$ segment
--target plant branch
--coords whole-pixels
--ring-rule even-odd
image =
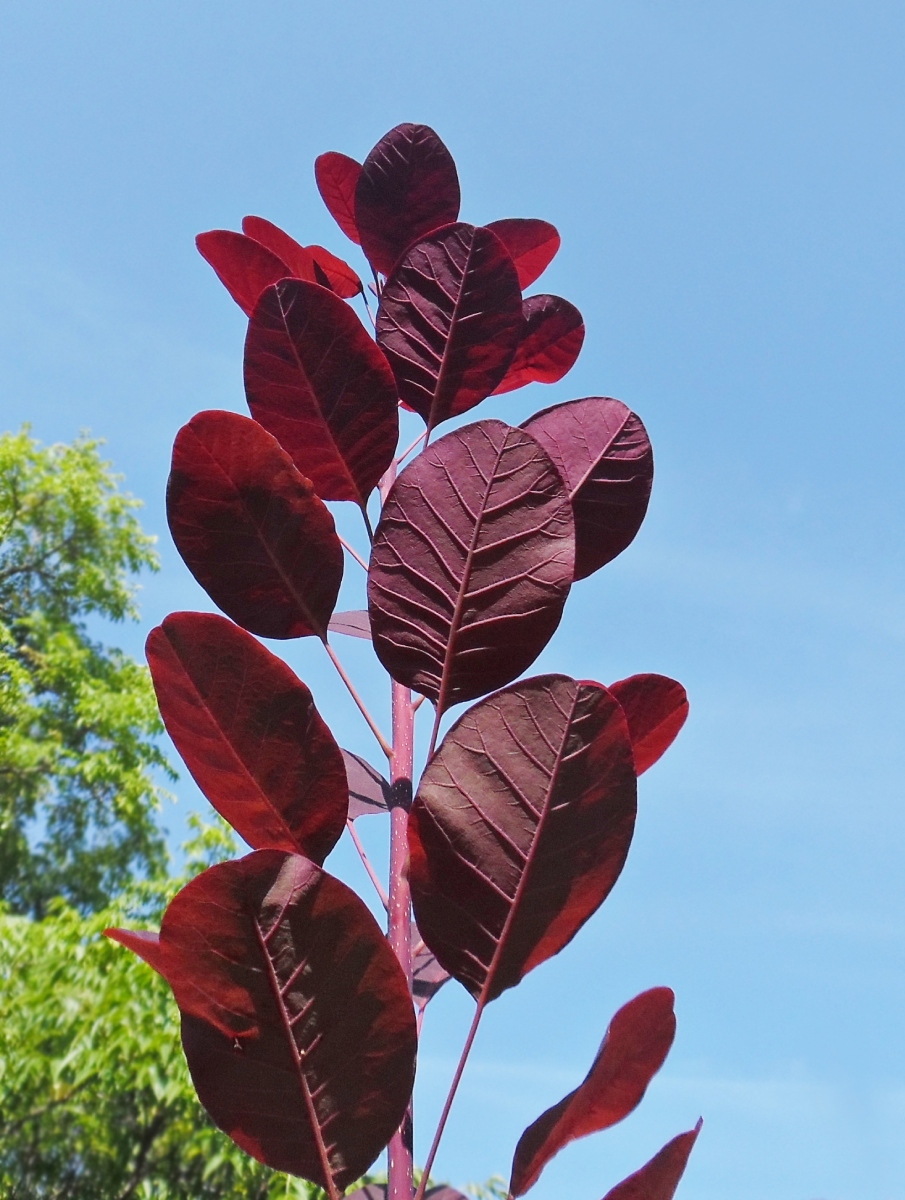
[[[402,454],[398,455],[395,461],[395,466],[398,467],[418,445],[422,441],[427,437],[427,430],[420,434]]]
[[[342,546],[359,565],[367,572],[368,568],[367,564],[350,543],[345,540],[342,536],[337,535]]]
[[[370,861],[354,827],[354,823],[351,819],[347,819],[347,828],[361,859],[363,865],[376,890],[385,910],[389,911],[389,898],[378,877]]]
[[[389,761],[393,762],[393,750],[385,738],[359,695],[352,682],[326,638],[322,641],[326,651],[343,682]]]

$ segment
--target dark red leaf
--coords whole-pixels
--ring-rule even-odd
[[[362,168],[356,160],[337,152],[326,152],[315,160],[315,176],[318,189],[328,210],[347,237],[358,245],[361,241],[355,220],[355,190]]]
[[[571,491],[576,523],[576,579],[585,578],[621,553],[632,542],[646,514],[653,477],[653,457],[650,442],[641,420],[617,399],[592,397],[553,406],[535,415],[522,425],[543,445],[561,472]]]
[[[412,1089],[416,1043],[414,1014],[406,982],[393,952],[365,905],[350,889],[301,857],[267,849],[205,871],[178,893],[165,912],[160,935],[164,971],[183,1013],[183,1043],[195,1088],[213,1120],[247,1152],[275,1169],[302,1176],[323,1187],[345,1188],[371,1165],[402,1120]]]
[[[465,412],[490,395],[504,377],[524,331],[521,296],[514,264],[499,239],[490,231],[461,223],[442,228],[407,249],[383,289],[376,321],[377,340],[392,366],[402,400],[421,415],[429,427]]]
[[[146,651],[164,725],[196,782],[213,806],[253,848],[298,852],[321,864],[344,831],[349,800],[342,753],[315,707],[311,693],[288,666],[235,624],[216,614],[172,613],[149,635]]]
[[[471,699],[511,681],[534,661],[558,625],[570,585],[573,547],[570,505],[560,475],[531,436],[498,421],[482,421],[447,434],[418,456],[398,477],[383,508],[372,551],[368,588],[372,636],[378,657],[394,679],[426,695],[444,711],[453,703]]]
[[[398,440],[398,414],[396,386],[386,359],[347,304],[318,284],[288,279],[263,292],[249,323],[245,346],[245,388],[250,410],[255,420],[273,435],[323,500],[350,500],[362,506],[393,458]]]
[[[387,1200],[388,1184],[369,1184],[346,1195],[345,1200]],[[424,1200],[469,1200],[462,1193],[448,1185],[441,1185],[427,1188],[424,1194]]]
[[[493,394],[502,394],[533,382],[552,383],[562,378],[574,365],[583,344],[585,329],[582,317],[578,309],[563,298],[551,295],[537,295],[523,301],[523,313],[525,320],[525,332],[504,378]]]
[[[364,291],[358,274],[343,260],[321,246],[313,244],[305,248],[318,268],[319,267],[325,276],[331,289],[342,298],[349,299]]]
[[[685,1169],[689,1156],[702,1126],[700,1119],[694,1129],[679,1135],[668,1143],[642,1168],[609,1191],[603,1200],[672,1200]]]
[[[509,1195],[517,1198],[534,1186],[546,1164],[569,1142],[610,1127],[625,1118],[640,1102],[652,1077],[663,1064],[675,1035],[674,994],[669,988],[654,988],[636,997],[617,1012],[612,1021],[589,1073],[581,1085],[540,1117],[521,1136],[514,1155]]]
[[[196,247],[212,267],[237,304],[250,316],[261,293],[265,288],[281,279],[294,274],[293,269],[284,260],[258,241],[243,234],[225,230],[214,230],[196,236]]]
[[[625,713],[633,746],[637,775],[643,773],[658,760],[675,739],[685,722],[689,709],[686,691],[679,682],[658,674],[639,674],[612,684],[609,689],[619,701]]]
[[[109,928],[104,931],[105,935],[128,948],[141,958],[159,974],[165,977],[165,951],[161,946],[159,933],[141,930],[137,931]]]
[[[308,250],[280,228],[266,219],[255,216],[246,216],[242,223],[243,233],[265,247],[282,260],[290,269],[290,274],[297,278],[313,282],[315,278],[314,271],[314,261]]]
[[[328,630],[350,636],[371,640],[370,623],[367,610],[354,610],[335,613],[328,624]]]
[[[343,552],[329,511],[274,438],[254,420],[226,411],[208,411],[197,414],[177,435],[167,493],[167,515],[174,541],[189,569],[214,602],[236,622],[257,635],[280,639],[312,635],[323,638],[335,604],[343,572]]]
[[[487,225],[501,240],[512,257],[518,272],[520,286],[523,291],[536,281],[557,253],[561,243],[559,233],[554,226],[542,220],[511,218],[491,222]]]
[[[369,153],[362,167],[355,191],[355,221],[364,252],[374,268],[387,276],[406,247],[432,230],[455,221],[459,213],[460,191],[455,164],[448,150],[435,132],[427,126],[407,123],[390,130]]]
[[[409,819],[410,877],[415,916],[424,940],[443,966],[483,1004],[519,982],[526,973],[562,949],[608,895],[622,869],[632,836],[636,806],[636,784],[629,734],[621,707],[605,688],[554,674],[519,682],[477,703],[456,722],[425,769]]]
[[[452,976],[444,969],[426,946],[414,921],[411,930],[412,960],[413,970],[412,992],[416,1004],[422,1012],[433,997]]]
[[[348,818],[354,820],[361,816],[388,811],[392,803],[392,787],[379,771],[362,758],[346,750],[342,750],[348,783],[349,797]]]

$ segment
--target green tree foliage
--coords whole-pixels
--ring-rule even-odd
[[[152,539],[143,533],[134,513],[140,502],[119,490],[119,479],[99,455],[99,443],[83,437],[71,444],[44,448],[25,431],[0,436],[0,895],[10,911],[43,916],[51,899],[59,895],[83,914],[104,908],[135,874],[160,877],[166,862],[164,842],[154,816],[163,793],[155,778],[171,771],[155,739],[162,730],[147,670],[122,652],[91,639],[85,621],[100,617],[119,622],[136,618],[134,575],[142,569],[158,569]]]
[[[42,921],[16,915],[0,916],[0,1195],[6,1200],[279,1200],[314,1195],[303,1182],[275,1173],[247,1156],[209,1122],[194,1094],[179,1043],[178,1013],[168,985],[147,966],[101,936],[104,926],[127,922],[157,924],[166,899],[193,874],[217,859],[236,854],[228,832],[220,825],[201,828],[184,879],[140,885],[103,912],[86,917],[58,901]]]

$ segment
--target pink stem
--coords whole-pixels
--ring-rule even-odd
[[[389,912],[389,899],[385,890],[371,863],[355,829],[353,819],[347,819],[347,828],[365,869],[385,909]]]
[[[339,536],[340,543],[356,562],[366,571],[368,570],[368,565],[353,547],[341,536]]]
[[[389,761],[393,759],[393,749],[386,740],[358,693],[334,651],[325,638],[323,644],[328,655],[346,687]]]
[[[414,733],[414,715],[410,689],[393,681],[392,688],[393,735],[393,757],[391,763],[391,775],[396,801],[391,810],[388,939],[399,961],[411,991],[413,973],[411,939],[411,895],[405,868],[408,855],[407,826],[413,773]],[[402,1125],[389,1143],[388,1182],[388,1200],[413,1200],[413,1152],[412,1115],[410,1106]]]

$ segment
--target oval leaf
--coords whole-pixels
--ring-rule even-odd
[[[436,958],[426,946],[414,921],[411,930],[412,960],[413,973],[412,986],[413,997],[418,1008],[422,1013],[430,1000],[451,977],[440,965]]]
[[[490,222],[487,226],[500,238],[514,261],[518,274],[520,287],[524,291],[542,274],[560,248],[561,241],[557,230],[553,225],[541,220],[511,218]]]
[[[326,152],[315,160],[315,175],[317,187],[328,210],[345,235],[357,245],[361,241],[355,220],[355,190],[362,168],[356,160],[337,152]]]
[[[344,299],[349,299],[363,292],[363,286],[357,273],[343,260],[321,246],[313,244],[305,248],[316,266],[323,274],[331,290]]]
[[[577,359],[584,341],[585,327],[579,310],[567,301],[554,295],[537,295],[523,301],[525,331],[506,374],[493,394],[502,394],[533,382],[550,383],[558,381],[571,369]]]
[[[365,905],[351,890],[302,857],[266,850],[208,869],[180,891],[165,911],[161,931],[165,971],[183,1014],[183,1042],[193,1082],[212,1119],[245,1150],[274,1169],[299,1175],[325,1188],[345,1188],[370,1166],[400,1123],[411,1095],[416,1047],[415,1018],[406,982],[393,952]]]
[[[342,751],[347,777],[349,796],[348,819],[354,820],[361,816],[390,811],[393,801],[393,793],[391,785],[380,772],[364,759],[346,750]]]
[[[617,1012],[610,1025],[590,1071],[580,1086],[547,1111],[525,1131],[519,1141],[514,1155],[509,1196],[520,1197],[536,1183],[545,1165],[569,1142],[610,1127],[625,1118],[640,1102],[652,1077],[661,1067],[672,1044],[675,1033],[674,994],[669,988],[654,988],[636,997]]]
[[[245,343],[245,389],[250,411],[257,422],[273,435],[323,500],[350,500],[362,506],[393,458],[398,440],[398,409],[395,383],[386,359],[349,307],[321,285],[298,280],[287,280],[264,291],[251,317]]]
[[[265,288],[281,279],[295,274],[289,264],[255,239],[236,232],[225,230],[215,230],[200,234],[195,239],[198,250],[214,270],[233,298],[246,314],[250,316],[259,297]]]
[[[146,652],[162,717],[171,738],[199,787],[214,807],[253,848],[297,852],[321,864],[344,831],[349,799],[342,753],[316,709],[310,691],[285,663],[237,626],[217,614],[172,613],[148,637]]]
[[[693,1130],[679,1135],[668,1143],[643,1167],[608,1192],[604,1200],[672,1200],[685,1169],[690,1154],[702,1126],[700,1119]]]
[[[355,221],[363,249],[374,269],[388,275],[405,248],[431,230],[456,221],[460,202],[459,182],[453,158],[437,134],[429,126],[405,123],[389,131],[370,152],[362,166],[355,193]]]
[[[226,411],[208,411],[197,414],[177,435],[167,493],[167,516],[175,544],[189,569],[214,602],[236,622],[257,635],[281,639],[312,635],[324,638],[342,580],[343,552],[329,511],[274,438],[252,419]]]
[[[689,709],[686,691],[679,682],[658,674],[639,674],[614,683],[609,689],[619,701],[625,713],[632,742],[637,774],[643,773],[658,760],[675,739],[685,722]]]
[[[370,623],[367,610],[351,610],[343,612],[335,613],[328,624],[328,631],[334,632],[367,640],[371,640]]]
[[[387,356],[396,378],[400,398],[432,428],[442,421],[465,412],[490,395],[504,377],[524,331],[521,296],[515,267],[503,245],[493,232],[460,222],[440,229],[407,249],[382,291],[376,322],[377,340]]]
[[[290,274],[297,278],[315,282],[314,261],[308,250],[280,228],[266,219],[255,216],[246,216],[242,223],[243,234],[253,239],[277,256],[290,267]]]
[[[483,421],[458,430],[432,444],[399,475],[385,503],[373,545],[368,590],[372,635],[376,653],[393,678],[429,697],[443,711],[454,703],[473,698],[511,681],[534,661],[557,627],[569,589],[573,548],[571,510],[561,477],[538,444],[530,436],[499,421]]]
[[[631,745],[623,711],[604,687],[549,674],[515,684],[474,705],[454,724],[425,770],[410,814],[409,833],[411,888],[416,921],[426,943],[442,965],[483,1004],[516,985],[527,972],[561,950],[609,894],[624,865],[635,823],[636,787]]]
[[[576,580],[585,578],[620,554],[632,542],[646,514],[653,478],[653,457],[650,442],[641,420],[620,401],[603,397],[591,397],[555,406],[538,413],[522,425],[541,443],[559,468],[571,491],[576,523]]]

